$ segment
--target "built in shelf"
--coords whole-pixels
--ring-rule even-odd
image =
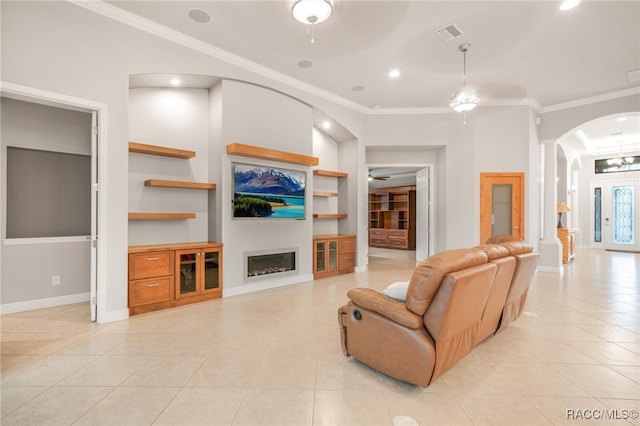
[[[313,218],[316,219],[343,219],[348,217],[348,214],[342,214],[339,213],[335,214],[313,214]]]
[[[194,158],[197,154],[193,151],[185,150],[167,147],[152,145],[145,144],[137,142],[129,142],[129,152],[170,157],[183,159],[187,159]]]
[[[318,197],[336,197],[338,196],[338,192],[330,192],[318,191],[314,191],[313,194],[313,196]]]
[[[159,179],[149,179],[144,182],[144,186],[155,187],[182,188],[192,189],[196,189],[211,190],[216,189],[216,184],[212,183],[195,182],[187,181],[161,180]]]
[[[237,143],[233,143],[228,145],[227,146],[227,154],[263,159],[309,166],[317,166],[319,163],[319,159],[315,157],[298,154],[270,149],[254,146]]]
[[[131,220],[171,220],[194,219],[197,215],[194,213],[148,213],[136,212],[134,213],[129,213],[127,217]]]
[[[334,171],[324,170],[320,169],[316,169],[312,171],[314,175],[331,177],[344,178],[348,176],[348,174],[344,172]]]

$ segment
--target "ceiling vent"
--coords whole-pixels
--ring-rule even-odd
[[[449,41],[461,36],[465,33],[454,23],[452,23],[441,28],[435,31],[444,41]]]

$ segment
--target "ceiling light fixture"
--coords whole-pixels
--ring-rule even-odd
[[[456,112],[465,112],[465,124],[466,122],[466,112],[474,109],[479,101],[479,97],[474,89],[466,86],[466,53],[470,46],[469,42],[459,45],[458,50],[463,53],[463,87],[452,94],[449,106]]]
[[[171,84],[171,85],[175,86],[179,86],[181,85],[181,81],[178,79],[177,78],[173,78],[173,80],[172,78],[170,82]]]
[[[563,1],[560,7],[560,10],[565,11],[575,8],[579,3],[580,5],[581,0],[566,0],[564,1]]]
[[[401,74],[399,70],[397,69],[393,69],[389,71],[388,76],[390,78],[398,78],[400,75]]]
[[[619,153],[618,157],[607,159],[607,164],[611,166],[621,167],[630,164],[634,163],[634,157],[630,156],[623,157],[622,154],[622,148],[623,142],[620,142],[619,149]]]
[[[322,125],[324,129],[330,129],[332,127],[330,122],[328,121],[324,121]]]
[[[329,18],[333,11],[332,3],[328,0],[297,0],[292,6],[291,11],[294,18],[301,23],[308,25],[307,30],[307,37],[310,37],[311,44],[315,42],[313,34],[313,26],[323,22]]]

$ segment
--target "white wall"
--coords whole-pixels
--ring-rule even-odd
[[[221,194],[222,241],[224,245],[224,295],[231,295],[261,288],[312,279],[313,196],[314,181],[311,167],[223,154],[220,159],[222,172],[221,185],[217,186]],[[222,84],[222,142],[224,146],[234,142],[311,156],[313,152],[312,130],[313,112],[308,105],[274,91],[241,82],[225,80]],[[306,208],[304,220],[249,218],[232,218],[232,162],[274,166],[305,171],[307,175],[305,199]],[[246,282],[243,264],[245,252],[282,249],[296,248],[298,252],[298,275],[285,280],[277,278]]]
[[[130,212],[196,212],[196,218],[187,220],[135,220],[129,221],[129,245],[154,244],[208,241],[208,191],[174,188],[144,187],[144,181],[148,179],[160,179],[186,181],[207,182],[209,177],[208,133],[209,129],[209,94],[207,89],[162,88],[131,89],[129,96],[129,133],[131,141],[180,149],[195,151],[197,156],[188,160],[135,153],[129,153],[129,167],[128,208]]]
[[[3,206],[2,210],[3,238],[0,279],[2,283],[0,297],[4,312],[12,311],[11,305],[29,301],[78,295],[80,300],[88,300],[89,287],[90,255],[89,243],[82,235],[80,241],[61,242],[65,239],[48,239],[46,243],[33,239],[21,239],[21,244],[14,245],[15,240],[6,240],[4,225],[6,221],[6,184],[5,179],[7,146],[87,155],[91,155],[91,115],[87,113],[10,99],[2,98],[1,112],[2,116],[1,130],[3,171],[1,197]],[[52,286],[52,275],[60,275],[60,285]],[[43,209],[51,209],[55,206],[42,205]]]
[[[319,161],[318,169],[334,171],[344,171],[338,168],[339,144],[329,136],[314,127],[313,130],[313,156],[318,157]],[[338,197],[313,197],[313,205],[314,213],[339,213],[339,206]],[[325,192],[338,192],[339,179],[335,178],[319,176],[314,176],[314,190]],[[338,220],[315,220],[313,223],[313,234],[338,234]]]

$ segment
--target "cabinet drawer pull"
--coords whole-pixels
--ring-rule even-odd
[[[156,287],[160,285],[160,283],[155,283],[151,284],[147,284],[146,286],[147,288],[152,287]]]
[[[158,260],[161,258],[157,257],[147,257],[146,260],[149,261],[153,261]]]

